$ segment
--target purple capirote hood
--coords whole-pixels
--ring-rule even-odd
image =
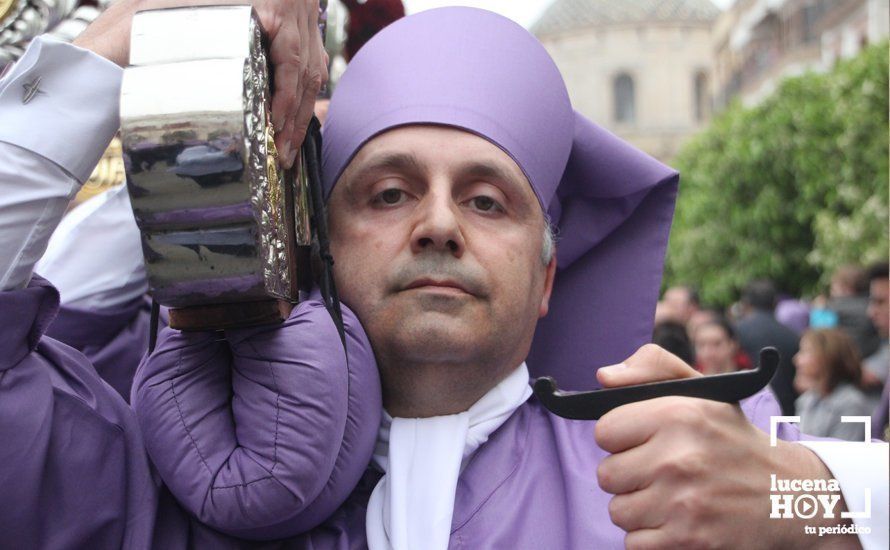
[[[329,194],[345,167],[366,142],[382,132],[404,125],[435,124],[459,128],[481,136],[504,150],[524,172],[557,233],[558,270],[549,314],[539,322],[528,363],[533,376],[553,375],[562,388],[581,389],[596,387],[595,368],[627,358],[637,347],[649,341],[678,183],[678,174],[574,111],[558,68],[538,40],[516,23],[494,13],[474,8],[454,7],[426,11],[394,22],[367,43],[351,62],[333,96],[324,129],[323,164],[325,194]]]

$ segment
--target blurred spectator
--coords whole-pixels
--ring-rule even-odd
[[[359,0],[342,0],[349,13],[347,25],[347,36],[344,51],[344,56],[347,61],[351,60],[363,45],[382,29],[405,15],[404,5],[401,0],[367,0],[363,2]]]
[[[869,318],[867,311],[868,305],[868,280],[864,271],[857,266],[846,265],[837,269],[831,278],[830,295],[827,307],[837,314],[837,326],[849,334],[857,347],[861,357],[867,357],[876,351],[880,343],[877,333]]]
[[[828,297],[822,293],[815,297],[811,303],[809,322],[809,328],[815,329],[822,328],[835,328],[838,324],[838,318],[837,313],[832,310],[828,309]]]
[[[691,340],[693,340],[696,329],[703,324],[724,318],[723,316],[719,311],[712,309],[699,309],[691,315],[686,325],[687,331]]]
[[[890,324],[890,309],[888,303],[888,263],[873,266],[869,269],[870,291],[867,313],[876,330],[880,340],[879,347],[862,362],[866,370],[863,374],[872,379],[866,381],[873,385],[872,380],[882,385],[887,380],[890,369],[890,349],[888,349],[888,324]]]
[[[777,321],[773,314],[776,301],[776,289],[770,280],[755,280],[748,284],[742,295],[742,317],[737,324],[736,331],[741,348],[750,358],[757,358],[761,349],[768,346],[776,347],[780,354],[780,361],[777,372],[770,383],[785,415],[793,414],[797,393],[794,389],[794,366],[790,359],[797,353],[799,337],[794,332]]]
[[[669,319],[680,323],[685,326],[689,321],[691,317],[699,308],[699,299],[697,291],[690,286],[682,285],[678,285],[667,289],[664,294],[662,301],[662,306],[664,309],[664,315]]]
[[[810,309],[805,302],[789,297],[780,300],[775,309],[775,317],[777,321],[794,331],[799,336],[809,327]]]
[[[727,373],[752,368],[751,360],[740,348],[733,329],[727,320],[721,317],[715,317],[697,326],[692,334],[695,356],[695,368],[706,375]]]
[[[684,325],[672,320],[657,322],[653,331],[652,342],[677,356],[689,365],[693,365],[693,358],[692,347]]]
[[[888,391],[890,391],[890,380],[888,380],[888,371],[890,371],[890,349],[888,349],[888,332],[890,332],[890,306],[887,301],[890,296],[890,270],[887,263],[882,263],[871,267],[868,271],[870,290],[868,313],[881,339],[880,347],[875,353],[865,359],[863,363],[863,376],[866,383],[873,382],[870,378],[884,382],[883,389],[879,404],[872,417],[872,436],[887,439],[886,431],[888,424]]]
[[[801,417],[800,428],[802,432],[819,437],[833,437],[853,441],[863,441],[865,436],[863,423],[841,423],[841,416],[869,416],[875,405],[860,388],[861,374],[861,362],[852,340],[845,332],[839,329],[816,329],[805,332],[800,343],[800,350],[794,357],[797,373],[795,385],[801,388],[810,388],[796,400],[796,414]]]

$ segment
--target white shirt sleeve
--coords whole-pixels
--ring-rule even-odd
[[[148,287],[142,252],[140,233],[133,214],[126,186],[118,186],[93,197],[76,207],[64,217],[50,239],[45,253],[35,267],[36,272],[53,283],[58,290],[63,304],[85,309],[108,309],[128,303],[144,295]]]
[[[33,40],[25,54],[0,81],[0,229],[0,290],[23,288],[29,281],[35,264],[43,254],[50,237],[64,214],[70,200],[91,173],[119,126],[119,98],[122,69],[96,54],[46,36]]]
[[[888,492],[888,477],[890,470],[890,444],[883,442],[804,441],[803,441],[799,442],[812,450],[828,468],[840,486],[848,510],[852,515],[852,520],[859,531],[859,540],[864,550],[883,550],[890,547],[890,502]]]

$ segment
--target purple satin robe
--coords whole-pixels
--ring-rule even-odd
[[[83,353],[92,364],[101,378],[110,385],[129,403],[132,382],[136,370],[148,346],[151,302],[146,298],[141,298],[112,310],[97,311],[61,305],[55,319],[47,329],[46,335],[66,344]],[[161,319],[161,326],[165,325],[165,319]]]

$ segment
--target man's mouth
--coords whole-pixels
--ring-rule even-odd
[[[421,290],[452,294],[474,294],[465,287],[456,281],[449,279],[421,278],[413,281],[404,288],[404,290],[412,290],[416,289]]]

